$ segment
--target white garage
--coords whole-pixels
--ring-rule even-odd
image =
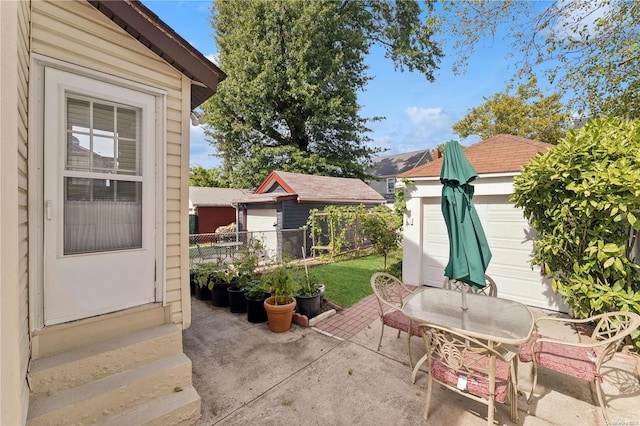
[[[566,312],[568,308],[551,288],[550,282],[542,276],[539,267],[532,268],[529,262],[533,254],[535,232],[524,218],[521,210],[514,207],[508,198],[513,191],[512,177],[519,174],[522,165],[537,153],[548,148],[547,144],[507,135],[499,135],[467,148],[465,154],[480,176],[474,183],[475,190],[474,203],[483,226],[493,256],[486,272],[496,281],[499,296],[521,302],[531,306]],[[446,226],[441,211],[441,185],[439,180],[442,158],[401,175],[413,181],[415,187],[407,188],[407,215],[405,219],[404,236],[403,281],[410,283],[440,287],[444,279],[443,271],[448,261],[449,246]]]

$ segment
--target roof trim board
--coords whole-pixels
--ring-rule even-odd
[[[295,191],[273,170],[256,190],[254,194],[259,194],[264,193],[273,186],[274,183],[278,183],[288,194],[295,194]]]

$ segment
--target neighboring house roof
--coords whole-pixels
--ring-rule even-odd
[[[241,189],[223,188],[201,187],[189,187],[189,200],[194,207],[232,207],[232,201],[251,192]]]
[[[499,134],[470,146],[463,150],[465,155],[478,174],[497,173],[520,172],[523,166],[539,153],[543,153],[553,145],[516,136]],[[404,173],[398,177],[439,177],[444,158],[442,157],[422,166]]]
[[[216,92],[217,84],[225,78],[226,74],[178,34],[138,0],[88,0],[89,3],[136,39],[163,59],[169,64],[194,81],[191,87],[191,110],[196,108]]]
[[[433,161],[432,151],[429,148],[424,150],[414,151],[405,153],[379,157],[374,160],[370,173],[373,176],[381,178],[397,176],[402,173],[413,169],[427,163]]]
[[[360,179],[320,176],[278,171],[272,171],[253,194],[236,201],[245,203],[268,202],[274,202],[293,198],[300,202],[347,203],[383,203],[385,199]]]

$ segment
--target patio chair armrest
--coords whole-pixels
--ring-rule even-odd
[[[593,318],[580,319],[574,318],[565,318],[557,317],[545,316],[539,318],[535,320],[535,325],[536,327],[539,322],[548,321],[568,323],[585,323],[592,322]]]
[[[381,309],[385,310],[382,308],[385,306],[393,310],[401,310],[402,308],[403,307],[389,302],[381,298],[377,298],[381,308]]]
[[[574,346],[578,348],[597,348],[602,346],[606,346],[612,343],[615,343],[624,338],[628,334],[630,334],[630,330],[629,333],[624,332],[610,338],[602,340],[597,340],[589,342],[572,342],[564,340],[555,339],[551,337],[547,336],[541,336],[533,339],[535,343],[539,342],[556,343],[560,345],[570,346]]]

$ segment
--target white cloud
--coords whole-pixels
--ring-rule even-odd
[[[189,162],[191,166],[198,165],[206,168],[210,168],[221,164],[221,160],[217,157],[213,156],[215,152],[214,148],[209,144],[205,138],[204,130],[204,126],[196,126],[190,125],[190,160]]]
[[[436,107],[424,108],[413,106],[404,109],[402,114],[393,119],[384,121],[375,126],[373,137],[375,146],[390,149],[381,155],[390,155],[428,149],[434,149],[440,144],[453,139],[458,139],[451,130],[451,126],[454,120],[451,113],[443,107]]]
[[[439,128],[445,128],[450,126],[451,119],[449,114],[441,107],[429,108],[421,108],[413,106],[414,107],[409,107],[404,110],[404,114],[408,117],[412,124],[416,126],[427,126]]]

